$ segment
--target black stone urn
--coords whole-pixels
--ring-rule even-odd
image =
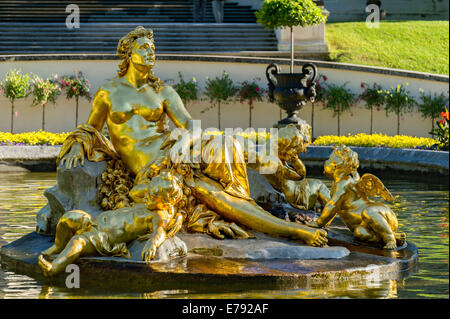
[[[308,63],[303,65],[302,69],[302,73],[280,73],[280,68],[277,64],[271,63],[266,70],[266,76],[269,83],[269,98],[271,102],[276,102],[280,108],[286,111],[288,115],[277,123],[276,127],[282,127],[291,124],[298,125],[305,122],[297,116],[298,111],[305,105],[307,100],[314,101],[316,95],[315,86],[318,74],[317,73],[317,67],[313,64]]]

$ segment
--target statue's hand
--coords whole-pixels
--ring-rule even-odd
[[[67,154],[63,156],[60,163],[61,167],[65,162],[65,168],[68,170],[76,167],[78,161],[80,161],[81,166],[84,166],[84,151],[83,146],[79,143],[74,143],[71,148],[71,149]]]

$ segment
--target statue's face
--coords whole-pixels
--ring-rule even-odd
[[[131,56],[131,62],[138,66],[150,67],[150,68],[154,66],[155,62],[155,47],[153,41],[146,37],[142,37],[137,39],[133,44]]]

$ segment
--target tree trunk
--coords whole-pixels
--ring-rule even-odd
[[[372,136],[373,132],[373,106],[371,106],[370,111],[371,111],[370,120],[370,133]]]
[[[312,127],[311,141],[313,140],[314,136],[314,107],[315,103],[312,103],[312,107],[311,120],[311,129]]]
[[[435,119],[436,118],[432,117],[432,131],[434,131],[435,127]],[[433,133],[432,135],[434,135]]]
[[[76,102],[76,123],[75,128],[77,128],[78,124],[78,109],[79,105],[78,103],[79,99],[77,95],[75,98]]]
[[[290,27],[291,37],[291,58],[290,73],[294,73],[294,38],[293,27]]]
[[[397,116],[397,135],[400,135],[400,113],[398,113]]]
[[[14,125],[14,108],[15,110],[14,102],[15,101],[11,100],[11,118],[10,129],[11,131],[9,132],[13,133]]]
[[[218,127],[219,125],[218,129],[221,130],[221,106],[219,101],[218,104]]]
[[[337,115],[338,119],[338,136],[342,135],[340,133],[340,112],[339,110]]]
[[[42,107],[43,107],[42,112],[42,131],[45,131],[45,106],[47,105],[43,104]]]
[[[282,118],[282,111],[280,107],[279,109],[279,115],[280,119],[279,119],[281,122]]]
[[[252,127],[252,123],[251,125],[252,119],[252,105],[249,104],[249,128]]]

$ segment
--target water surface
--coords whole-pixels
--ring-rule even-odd
[[[27,276],[19,275],[0,269],[0,298],[147,298],[324,298],[449,298],[449,292],[449,220],[449,187],[447,177],[412,177],[410,173],[403,176],[383,176],[382,180],[396,198],[396,202],[392,207],[398,215],[400,227],[407,235],[408,239],[419,247],[419,271],[403,280],[365,281],[326,284],[300,289],[269,290],[262,287],[246,291],[241,288],[224,286],[217,288],[194,287],[189,289],[165,290],[151,290],[137,293],[126,291],[98,291],[47,286]],[[56,182],[56,173],[10,173],[0,175],[0,246],[15,240],[35,229],[35,215],[47,202],[43,194],[45,189],[54,186]]]

